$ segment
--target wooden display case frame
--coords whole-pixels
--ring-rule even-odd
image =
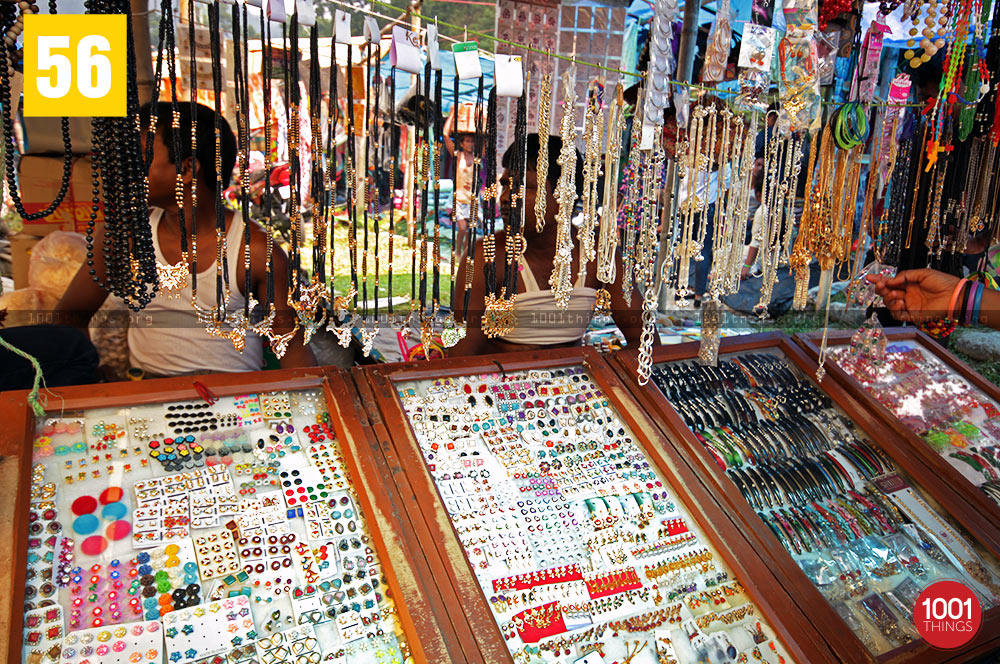
[[[872,655],[802,571],[770,530],[763,524],[750,505],[655,385],[640,386],[637,381],[638,351],[625,349],[611,354],[618,374],[638,401],[656,420],[664,434],[663,440],[678,441],[672,453],[685,458],[710,492],[719,498],[735,526],[751,539],[755,547],[773,566],[773,571],[803,613],[812,621],[841,662],[891,664],[936,664],[971,661],[1000,647],[1000,606],[984,613],[982,628],[972,642],[958,651],[938,650],[919,640],[878,656]],[[836,381],[824,380],[820,385],[822,391],[881,449],[992,554],[1000,558],[1000,524],[990,522],[989,516],[976,512],[966,501],[960,501],[933,470],[909,452],[908,446],[874,415],[862,409]],[[721,339],[719,356],[743,352],[778,350],[807,377],[814,378],[817,366],[791,338],[782,332],[768,332]],[[691,342],[653,348],[653,363],[684,361],[697,361],[700,343]]]
[[[406,495],[413,506],[414,529],[423,542],[424,552],[436,551],[444,570],[437,582],[451,586],[440,591],[442,595],[454,593],[474,633],[479,652],[474,661],[509,664],[513,660],[470,565],[425,462],[398,395],[396,383],[418,380],[583,365],[634,435],[673,492],[734,574],[743,582],[749,596],[794,660],[811,664],[842,661],[825,642],[814,625],[800,611],[788,611],[791,600],[765,561],[754,550],[754,543],[749,542],[678,454],[631,396],[603,357],[592,348],[568,348],[378,366],[354,370],[361,397],[380,410],[377,426],[383,430],[389,453],[403,469],[396,479],[400,492]]]
[[[916,454],[939,475],[958,497],[992,518],[995,523],[1000,524],[1000,506],[970,482],[918,435],[909,428],[862,386],[860,382],[834,362],[828,359],[825,364],[826,375],[842,386],[860,407],[875,414],[907,444],[908,452]],[[914,327],[890,328],[885,330],[887,342],[912,341],[941,360],[947,367],[1000,405],[1000,389],[981,376],[932,338]],[[801,333],[792,337],[814,361],[818,361],[822,334],[818,333]],[[844,329],[829,332],[827,347],[849,345],[853,333]]]
[[[364,428],[365,415],[349,375],[338,368],[313,368],[230,374],[218,374],[58,388],[41,392],[49,413],[201,399],[193,383],[199,382],[220,396],[273,391],[322,389],[347,470],[367,520],[373,547],[378,553],[410,652],[416,662],[447,662],[458,639],[451,621],[440,619],[448,614],[449,600],[438,595],[436,587],[427,584],[426,563],[420,550],[407,546],[408,538],[397,519],[399,501],[392,495],[392,486],[380,480],[387,475],[381,458],[370,453],[369,432]],[[10,663],[22,661],[23,609],[28,533],[27,524],[35,417],[26,399],[27,391],[0,392],[0,491],[7,507],[0,517],[0,578],[5,578],[6,596],[0,602],[0,640],[0,656]]]

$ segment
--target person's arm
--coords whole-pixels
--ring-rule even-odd
[[[449,115],[444,124],[442,136],[445,147],[449,153],[454,157],[456,152],[454,143],[451,137],[451,133],[454,129],[457,123],[457,116],[455,106],[453,105],[450,111]]]
[[[296,316],[295,312],[288,303],[288,276],[289,262],[286,254],[278,245],[274,244],[271,267],[274,275],[274,301],[276,314],[273,328],[276,334],[285,334],[293,328]],[[256,297],[259,302],[266,302],[267,281],[265,269],[267,256],[267,243],[273,241],[262,227],[254,222],[251,227],[251,280]],[[291,368],[315,366],[316,361],[311,350],[303,342],[303,333],[299,329],[288,346],[286,352],[280,359],[281,368]]]
[[[741,268],[740,275],[741,280],[749,278],[751,268],[755,263],[759,250],[755,240],[749,245],[744,263]]]
[[[88,265],[86,261],[82,264],[61,298],[55,308],[55,322],[76,327],[89,336],[88,324],[93,316],[105,302],[109,292],[94,281],[94,274],[103,282],[107,279],[103,252],[104,240],[104,223],[96,225],[93,244],[93,266]]]
[[[615,283],[609,287],[611,299],[612,318],[625,337],[629,347],[639,347],[642,330],[642,312],[643,298],[638,289],[632,289],[631,304],[626,303],[622,290],[622,284],[625,271],[623,267],[620,250],[618,251],[615,259],[617,263]],[[653,333],[653,346],[659,345],[659,333]]]
[[[484,280],[481,275],[474,275],[471,288],[469,320],[466,320],[466,336],[457,344],[447,351],[448,356],[467,356],[484,354],[490,350],[490,341],[483,333],[481,327],[482,311],[484,306],[485,292]],[[463,259],[459,266],[456,277],[455,299],[451,305],[457,321],[463,321],[465,290],[464,286],[466,274],[467,261]],[[482,242],[478,240],[475,247],[475,263],[473,268],[484,265],[484,258]]]
[[[959,277],[931,269],[903,270],[891,278],[880,275],[868,275],[867,280],[875,285],[876,293],[882,297],[885,304],[895,319],[907,322],[918,323],[945,317],[949,311],[955,290],[960,281]],[[980,308],[981,314],[988,318],[996,318],[995,323],[1000,324],[1000,308],[995,300],[996,292],[988,289],[984,293]],[[988,310],[995,312],[992,316],[987,315]]]

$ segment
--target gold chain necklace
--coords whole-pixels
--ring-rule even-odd
[[[550,73],[544,73],[541,79],[539,93],[538,131],[539,141],[539,149],[536,167],[537,180],[539,191],[536,195],[534,210],[536,222],[536,230],[539,234],[544,230],[547,199],[545,188],[548,175],[549,157],[548,144],[551,128],[551,107],[552,77]]]
[[[557,308],[566,311],[572,289],[572,277],[571,273],[572,253],[571,222],[576,200],[576,187],[575,182],[576,156],[575,143],[576,139],[575,118],[576,95],[575,90],[575,69],[571,67],[563,74],[564,106],[560,133],[562,141],[562,148],[556,162],[561,166],[560,178],[557,185],[556,198],[559,204],[559,209],[556,220],[557,224],[556,250],[553,262],[553,270],[550,276],[549,284],[555,298]]]
[[[608,128],[608,143],[604,158],[605,187],[599,231],[597,257],[597,278],[603,285],[598,291],[595,307],[599,313],[606,314],[610,313],[611,297],[606,287],[614,283],[616,276],[616,255],[619,239],[617,223],[617,186],[622,133],[624,128],[623,88],[620,82],[616,87],[614,104],[609,107]]]

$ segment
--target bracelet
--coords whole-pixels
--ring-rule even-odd
[[[969,279],[963,278],[958,283],[951,297],[950,303],[945,318],[954,320],[953,313],[956,303],[958,300],[959,296],[968,280]]]
[[[969,291],[965,299],[965,305],[963,310],[964,316],[964,325],[967,326],[971,325],[973,310],[973,303],[976,295],[981,285],[979,282],[972,281]]]
[[[985,284],[977,283],[978,289],[973,305],[973,309],[971,317],[971,321],[977,324],[979,323],[979,316],[981,303],[983,294],[986,289]]]

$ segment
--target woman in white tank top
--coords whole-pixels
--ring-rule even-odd
[[[175,156],[171,105],[163,102],[142,108],[141,127],[149,127],[149,112],[157,115],[157,130],[149,173],[150,220],[156,259],[161,266],[179,265],[182,258],[180,247],[180,209],[176,201],[176,162],[180,162],[185,199],[186,235],[197,229],[198,303],[203,310],[216,306],[216,233],[215,112],[202,104],[197,106],[197,152],[191,152],[192,125],[189,104],[180,104],[178,133],[182,152]],[[132,365],[151,375],[173,375],[200,372],[237,372],[263,368],[263,339],[249,332],[242,352],[237,351],[229,339],[211,335],[200,321],[192,304],[189,276],[183,288],[173,295],[162,290],[142,312],[131,317],[128,339]],[[248,296],[264,302],[267,278],[266,257],[271,238],[261,226],[249,221],[251,262],[250,293],[245,292],[244,221],[241,215],[226,211],[226,258],[231,295],[225,309],[229,314],[242,309]],[[66,317],[66,321],[84,328],[108,295],[94,282],[94,275],[104,280],[103,225],[95,233],[93,265],[83,264],[56,309]],[[288,260],[283,251],[275,245],[270,266],[274,276],[275,332],[281,334],[292,329],[295,317],[288,303]],[[235,137],[225,120],[221,121],[222,188],[228,185],[236,157]],[[283,368],[314,365],[315,361],[298,332],[280,361]],[[199,203],[195,219],[191,217],[192,188]]]
[[[131,364],[147,373],[159,375],[182,374],[202,371],[213,372],[252,371],[263,368],[263,341],[254,333],[247,333],[245,348],[241,354],[228,339],[207,334],[192,305],[192,289],[189,281],[178,293],[158,295],[145,309],[142,316],[130,323],[128,336]],[[226,235],[227,259],[231,292],[225,313],[231,314],[242,310],[246,302],[242,281],[238,278],[237,267],[242,265],[244,223],[241,214],[235,213]],[[198,261],[198,303],[202,309],[209,309],[216,304],[217,265],[214,252],[201,251],[201,255],[212,257],[210,261]],[[163,210],[155,207],[149,215],[157,262],[163,265],[169,264],[161,251],[158,232]]]

